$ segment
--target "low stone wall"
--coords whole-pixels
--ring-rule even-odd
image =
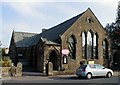
[[[11,67],[1,67],[1,69],[0,70],[3,70],[1,71],[0,72],[2,72],[2,76],[4,77],[5,76],[10,76],[10,71]]]
[[[23,64],[19,63],[18,63],[16,68],[16,66],[6,67],[0,67],[0,72],[2,73],[2,77],[11,76],[22,76],[22,65]]]

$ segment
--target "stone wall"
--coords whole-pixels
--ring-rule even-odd
[[[5,67],[0,67],[0,72],[2,72],[2,76],[4,77],[13,76],[22,76],[22,64],[20,63],[18,63],[17,66]]]
[[[84,60],[86,64],[87,63],[89,62],[87,61],[92,61],[90,60],[94,61],[95,64],[100,64],[104,65],[106,62],[103,56],[103,42],[106,38],[107,39],[109,43],[108,50],[109,52],[107,53],[110,53],[110,41],[108,36],[104,29],[97,19],[92,12],[88,11],[85,14],[73,24],[61,37],[61,42],[62,42],[61,46],[57,46],[59,47],[59,51],[61,54],[60,50],[63,49],[68,49],[68,38],[72,35],[74,35],[76,39],[76,57],[75,59],[71,59],[68,55],[67,60],[67,64],[63,64],[62,62],[62,67],[64,70],[64,72],[68,74],[69,73],[74,73],[74,71],[77,70],[75,69],[79,67],[80,63],[80,62]],[[98,35],[98,59],[84,59],[82,56],[82,35],[81,35],[84,31],[86,32],[91,31],[95,34],[96,32]],[[44,56],[45,60],[44,58],[45,61],[43,62],[47,62],[49,60],[48,56],[49,58],[48,54],[49,55],[51,50],[55,50],[56,48],[57,47],[49,46],[46,45],[46,47],[44,47]],[[88,16],[92,17],[93,21],[93,22],[90,23],[86,21],[86,19]]]
[[[39,40],[38,44],[37,45],[37,49],[36,60],[37,64],[36,68],[37,66],[37,71],[43,72],[44,70],[43,71],[44,67],[44,64],[43,66],[44,60],[44,42],[43,44],[42,40]]]
[[[5,76],[10,76],[10,71],[11,67],[1,67],[0,72],[2,72],[2,76],[4,77]]]
[[[102,64],[106,63],[104,62],[103,53],[103,47],[102,43],[104,39],[107,39],[109,41],[108,35],[107,34],[102,26],[99,22],[97,18],[94,16],[95,15],[91,13],[93,12],[88,11],[72,25],[61,37],[62,43],[62,49],[68,49],[68,38],[72,35],[74,35],[76,39],[76,59],[71,59],[68,55],[68,63],[63,65],[63,68],[65,68],[65,70],[70,70],[68,71],[74,70],[79,67],[80,60],[81,62],[84,58],[82,58],[82,34],[81,36],[82,32],[86,32],[91,31],[94,33],[97,33],[98,35],[98,59],[94,59],[90,59],[91,60],[92,60],[96,63],[104,65]],[[86,19],[88,16],[92,17],[93,21],[93,22],[90,23],[86,21]],[[86,63],[90,60],[85,58],[85,60]],[[108,49],[110,49],[110,45],[109,43]]]

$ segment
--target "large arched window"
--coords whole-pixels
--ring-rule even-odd
[[[74,35],[71,35],[68,40],[68,47],[70,52],[69,55],[71,59],[76,59],[76,39]]]
[[[85,58],[85,34],[86,33],[82,32],[82,56],[84,60]]]
[[[92,42],[93,44],[92,39],[92,35],[90,31],[88,31],[87,34],[87,59],[91,59],[92,57]]]
[[[98,59],[98,34],[96,33],[94,34],[91,29],[90,31],[86,32],[82,32],[82,57],[85,59]]]
[[[106,39],[103,41],[103,55],[104,59],[108,59],[108,43]]]
[[[94,34],[94,42],[93,51],[93,55],[95,59],[96,57],[96,34]]]
[[[94,45],[93,50],[94,58],[97,59],[98,59],[98,34],[96,32],[94,35]]]

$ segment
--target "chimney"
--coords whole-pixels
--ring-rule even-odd
[[[47,30],[49,29],[44,29],[43,27],[42,32],[48,31]]]

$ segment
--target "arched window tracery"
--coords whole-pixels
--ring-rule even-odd
[[[76,59],[76,39],[74,35],[71,35],[68,40],[68,48],[70,52],[69,55],[71,59]]]
[[[90,31],[86,32],[82,32],[82,57],[85,59],[98,59],[98,34],[93,32],[92,31],[91,29]]]

